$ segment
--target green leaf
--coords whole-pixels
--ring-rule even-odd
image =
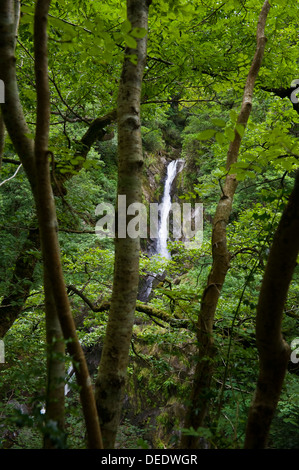
[[[197,134],[196,138],[199,140],[207,140],[213,137],[216,132],[214,129],[207,129]]]
[[[34,139],[34,135],[30,132],[29,133],[25,133],[25,136],[28,138],[33,140]]]
[[[226,125],[226,121],[222,119],[218,118],[212,118],[211,121],[215,126],[220,127],[225,127]]]
[[[217,132],[215,136],[216,140],[217,141],[219,145],[223,145],[226,141],[225,137],[221,132]]]
[[[22,5],[22,8],[21,6],[22,13],[25,13],[34,14],[34,9],[33,5],[30,6]]]
[[[132,49],[136,49],[137,47],[137,41],[131,36],[127,34],[124,37],[125,42],[128,47]]]
[[[236,124],[236,129],[240,136],[243,137],[243,136],[245,132],[245,127],[241,124]]]
[[[144,28],[135,28],[131,31],[130,35],[136,38],[142,38],[146,36],[147,32],[148,31]]]
[[[33,15],[28,14],[24,14],[23,18],[22,16],[21,22],[22,24],[31,23],[35,20],[34,19]]]
[[[231,140],[229,141],[234,141],[235,137],[235,133],[233,129],[230,127],[229,127],[225,129],[225,132],[226,136]]]
[[[121,26],[121,32],[124,34],[128,34],[131,30],[131,22],[129,20],[125,20],[123,24]]]
[[[231,109],[230,112],[230,118],[233,123],[235,123],[237,119],[238,115],[237,111],[235,109]]]
[[[138,58],[136,54],[129,54],[131,55],[127,55],[126,58],[127,58],[135,65],[137,65],[138,61]]]

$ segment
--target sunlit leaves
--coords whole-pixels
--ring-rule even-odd
[[[198,140],[207,140],[214,136],[216,132],[214,129],[206,129],[198,134],[197,137]]]
[[[137,38],[142,38],[146,36],[147,32],[148,31],[144,28],[139,28],[135,27],[137,28],[133,28],[130,34],[134,37]]]
[[[223,119],[216,117],[215,118],[211,118],[211,120],[212,124],[218,127],[222,127],[222,128],[226,126],[226,121]]]

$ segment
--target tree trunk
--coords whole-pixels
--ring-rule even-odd
[[[238,125],[245,129],[251,112],[254,86],[263,58],[266,41],[264,34],[267,16],[270,8],[269,1],[265,0],[259,17],[257,29],[257,45],[255,55],[246,81],[241,108],[237,121],[234,139],[231,143],[228,151],[226,164],[227,174],[221,197],[218,203],[213,221],[212,240],[212,255],[213,259],[212,266],[201,300],[201,306],[198,319],[197,328],[198,353],[199,357],[196,367],[190,400],[191,404],[188,408],[184,427],[188,429],[192,428],[196,430],[203,426],[210,400],[209,393],[213,370],[213,364],[215,353],[215,348],[213,340],[213,327],[215,314],[222,287],[228,270],[230,266],[230,254],[227,248],[226,230],[232,208],[234,195],[238,184],[235,175],[229,173],[232,164],[237,162],[240,147],[242,139],[242,132],[238,132]],[[200,439],[196,436],[186,434],[181,437],[181,448],[198,448]]]
[[[266,447],[270,427],[280,395],[291,351],[289,346],[284,340],[281,333],[281,326],[283,315],[283,309],[285,304],[290,283],[295,269],[299,248],[299,172],[297,172],[294,188],[282,215],[280,222],[274,236],[262,283],[257,309],[256,322],[256,340],[259,353],[259,375],[255,394],[249,411],[244,448],[261,449]]]
[[[64,335],[64,339],[68,340],[68,349],[73,360],[77,381],[80,388],[81,401],[87,429],[88,443],[89,448],[102,448],[102,443],[100,429],[92,386],[82,348],[78,340],[63,278],[57,232],[56,210],[52,191],[49,164],[48,138],[50,114],[47,61],[47,17],[50,0],[38,0],[36,6],[34,38],[35,42],[35,66],[37,97],[37,111],[36,142],[28,137],[29,131],[23,112],[19,97],[15,65],[15,57],[16,27],[20,2],[16,0],[2,0],[0,4],[0,78],[5,82],[5,103],[1,105],[2,112],[6,128],[22,163],[31,186],[37,210],[44,267],[45,280],[44,285],[47,310],[46,314],[50,320],[54,319],[57,326],[56,312],[59,314],[59,320]],[[49,377],[55,377],[56,373],[52,372]]]
[[[55,302],[51,293],[51,287],[45,279],[45,290],[46,316],[46,331],[47,353],[47,377],[46,400],[46,415],[47,419],[56,422],[59,430],[61,431],[61,435],[57,437],[46,434],[44,437],[44,449],[53,449],[59,447],[64,447],[65,441],[65,389],[64,385],[65,375],[65,343],[62,332],[58,314],[57,314]]]
[[[124,220],[116,228],[114,279],[110,311],[104,344],[96,385],[96,398],[105,448],[113,448],[120,417],[125,386],[129,353],[136,303],[139,279],[139,262],[140,238],[131,238],[126,235],[126,228],[130,219],[125,215]],[[118,154],[119,161],[118,174],[118,195],[126,196],[126,207],[116,207],[116,220],[120,211],[127,211],[127,207],[132,203],[141,202],[141,175],[143,163],[140,116],[140,101],[143,73],[146,60],[147,39],[144,37],[137,40],[137,49],[126,49],[125,56],[118,98]],[[147,31],[149,0],[127,0],[127,17],[131,24],[132,28],[143,28]],[[136,55],[137,59],[136,63],[132,60]]]
[[[47,45],[47,19],[50,0],[38,0],[36,5],[34,31],[36,88],[37,92],[37,110],[35,148],[35,157],[37,180],[36,202],[44,267],[44,282],[48,321],[57,324],[56,315],[58,314],[64,337],[68,342],[68,349],[72,357],[77,380],[80,390],[81,401],[86,423],[89,448],[102,448],[102,441],[91,381],[83,352],[77,337],[63,276],[58,239],[57,235],[58,227],[56,216],[56,211],[51,183],[49,159],[48,142],[50,115],[50,96],[48,76]]]

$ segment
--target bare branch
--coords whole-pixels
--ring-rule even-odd
[[[154,322],[154,317],[167,323],[174,328],[183,328],[191,330],[194,330],[193,322],[187,319],[181,318],[175,318],[167,312],[163,310],[154,307],[150,305],[137,302],[136,307],[136,311],[148,315]],[[90,299],[81,291],[74,286],[70,284],[67,288],[68,292],[73,292],[81,298],[89,307],[93,312],[102,312],[110,310],[111,301],[104,301],[98,306],[92,303]]]
[[[20,164],[14,174],[10,177],[0,183],[0,187],[6,183],[7,182],[13,179],[18,173],[22,166],[22,164]]]

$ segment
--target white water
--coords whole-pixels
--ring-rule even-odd
[[[65,396],[67,396],[67,395],[71,389],[69,384],[73,377],[72,377],[74,373],[73,365],[71,364],[68,369],[66,376],[67,382],[66,380],[64,391]]]
[[[73,374],[73,367],[71,364],[68,369],[66,378],[68,378],[68,380],[65,385],[64,388],[64,394],[66,397],[70,390],[70,387],[68,383],[71,379]],[[45,406],[43,406],[40,411],[41,414],[45,414],[46,413],[46,409]]]
[[[167,245],[169,229],[169,214],[171,207],[171,190],[173,181],[177,174],[177,170],[178,164],[182,162],[179,160],[173,160],[168,164],[167,169],[167,174],[165,182],[163,197],[161,202],[162,206],[158,234],[157,249],[157,253],[163,257],[168,259],[172,258],[168,250]]]
[[[159,255],[167,259],[171,259],[171,255],[168,250],[167,245],[169,229],[169,214],[171,207],[171,191],[173,182],[177,174],[182,168],[183,160],[173,160],[168,164],[167,169],[167,173],[165,181],[164,186],[163,196],[160,205],[160,218],[158,228],[158,234],[154,255]],[[144,289],[142,295],[142,300],[145,301],[148,299],[152,290],[152,287],[155,276],[149,274],[145,282]]]

